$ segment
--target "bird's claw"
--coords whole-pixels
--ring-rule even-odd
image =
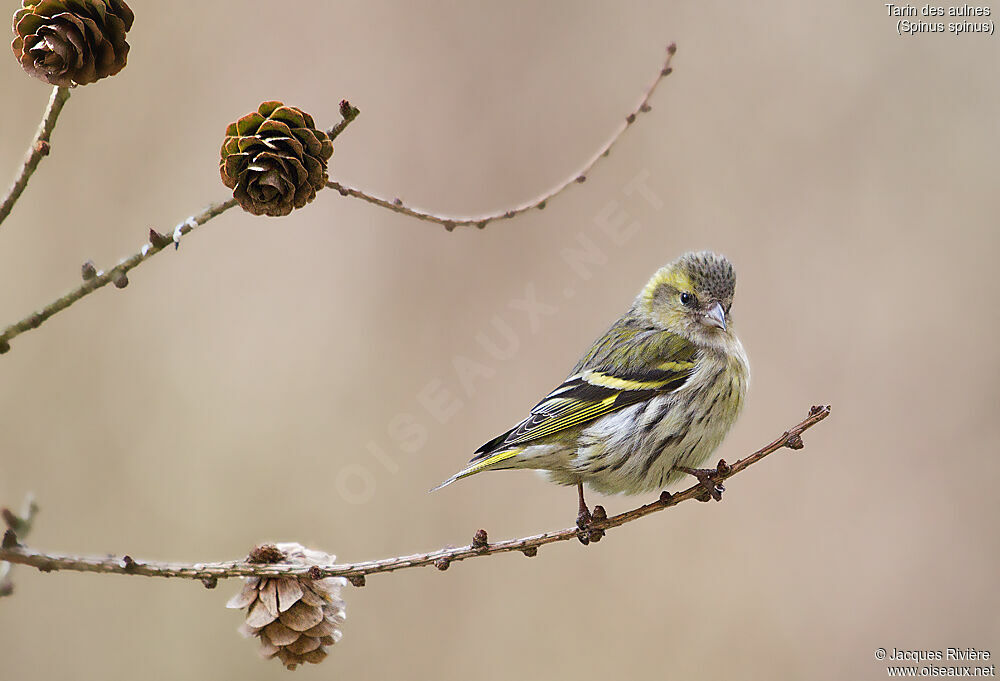
[[[577,537],[582,544],[587,545],[592,542],[599,542],[605,534],[604,530],[594,526],[607,519],[607,514],[603,506],[598,505],[593,508],[593,513],[586,509],[581,509],[576,522],[578,528]]]
[[[593,526],[607,520],[607,515],[603,506],[597,504],[594,508],[589,529],[590,539],[593,542],[598,542],[605,536],[605,530]]]
[[[588,545],[590,542],[590,534],[589,527],[592,521],[593,517],[589,510],[585,507],[581,507],[580,511],[577,517],[576,523],[577,527],[577,536],[580,542],[584,545]]]
[[[695,469],[677,466],[676,469],[691,475],[697,478],[702,488],[702,490],[696,498],[700,501],[706,502],[712,499],[718,501],[722,501],[722,495],[725,490],[722,480],[723,476],[727,475],[731,470],[729,465],[721,458],[716,468],[712,469]]]

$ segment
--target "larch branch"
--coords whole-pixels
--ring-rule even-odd
[[[137,252],[107,270],[99,270],[89,262],[83,265],[83,283],[35,312],[8,326],[0,334],[0,355],[9,352],[11,340],[22,333],[36,328],[58,313],[110,283],[121,289],[128,284],[127,273],[172,244],[177,244],[183,236],[238,204],[234,199],[210,206],[200,213],[191,216],[177,225],[171,236],[164,236],[151,229],[148,242]],[[332,180],[327,185],[343,195],[356,197],[410,217],[441,224],[450,231],[457,226],[475,225],[481,228],[492,221],[512,218],[534,208],[543,209],[548,202],[572,184],[583,182],[590,171],[602,157],[606,156],[624,133],[635,121],[639,115],[650,110],[649,101],[661,80],[672,72],[671,62],[677,47],[672,42],[667,49],[667,58],[656,77],[644,93],[637,107],[631,112],[609,141],[578,172],[550,191],[528,203],[500,213],[461,218],[441,216],[407,207],[398,200],[390,201]],[[37,137],[38,156],[32,161],[30,156],[21,175],[4,204],[13,204],[48,144],[47,139],[68,93],[65,88],[56,88]],[[335,138],[359,115],[359,110],[344,100],[340,106],[342,121],[328,130],[331,139]]]
[[[188,217],[177,225],[170,236],[161,235],[153,229],[149,230],[149,240],[134,254],[120,261],[113,267],[105,271],[99,270],[89,261],[83,265],[83,283],[32,314],[9,326],[0,333],[0,355],[10,351],[10,340],[27,331],[36,328],[53,316],[110,283],[122,289],[128,284],[127,273],[172,244],[177,246],[183,236],[237,205],[235,198],[219,203],[213,204],[201,212]],[[335,139],[361,112],[344,100],[340,105],[342,121],[327,131],[331,139]]]
[[[578,538],[580,530],[575,527],[526,537],[490,543],[484,530],[477,531],[471,544],[455,548],[446,548],[431,552],[364,562],[318,566],[249,563],[243,560],[225,562],[188,564],[141,561],[128,556],[84,557],[44,553],[20,544],[15,531],[8,530],[0,550],[0,560],[34,567],[44,572],[64,570],[72,571],[200,580],[213,587],[218,579],[252,576],[304,576],[315,579],[333,576],[344,576],[357,586],[363,585],[367,575],[433,565],[443,571],[452,563],[473,558],[517,551],[533,557],[542,545]],[[759,450],[731,464],[721,461],[706,479],[676,494],[663,493],[657,500],[621,514],[593,521],[588,530],[603,532],[689,500],[708,498],[707,481],[714,494],[723,481],[734,476],[782,448],[799,449],[803,448],[802,433],[830,415],[830,406],[813,406],[805,419]]]

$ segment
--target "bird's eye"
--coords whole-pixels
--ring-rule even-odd
[[[687,292],[682,292],[680,298],[682,304],[689,307],[693,306],[696,302],[695,296]]]

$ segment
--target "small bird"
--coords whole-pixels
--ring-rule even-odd
[[[543,470],[554,483],[577,486],[579,498],[578,526],[583,530],[592,518],[584,499],[583,484],[603,494],[633,494],[660,490],[695,470],[720,444],[740,413],[749,383],[749,363],[742,345],[732,329],[730,311],[735,289],[735,273],[726,257],[709,252],[687,253],[654,273],[628,311],[593,344],[563,383],[536,405],[522,422],[478,448],[469,464],[434,490],[481,471],[522,468]]]

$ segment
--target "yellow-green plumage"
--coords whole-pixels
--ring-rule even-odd
[[[563,383],[532,409],[527,419],[481,447],[468,466],[440,486],[484,470],[525,468],[545,470],[552,481],[567,485],[585,484],[601,493],[638,493],[662,489],[685,474],[678,468],[695,468],[708,458],[722,441],[742,408],[749,380],[749,365],[741,343],[732,330],[730,312],[735,285],[733,268],[723,256],[705,252],[689,253],[659,270],[642,290],[627,313],[594,343]]]

